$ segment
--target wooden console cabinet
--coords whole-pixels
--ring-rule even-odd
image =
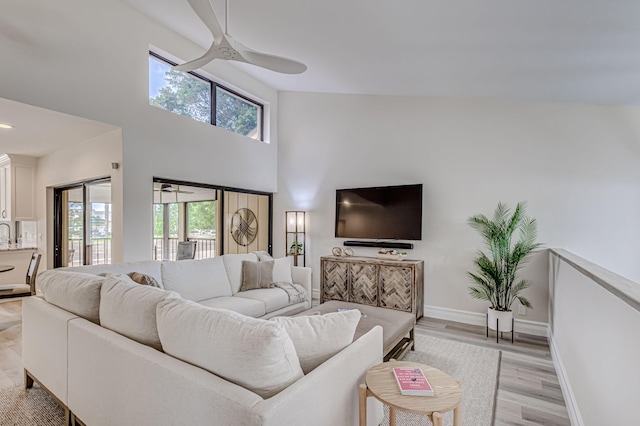
[[[326,256],[321,258],[321,276],[320,303],[331,300],[337,300],[393,309],[413,313],[417,319],[423,316],[424,292],[424,262],[420,260],[407,260],[399,261],[385,260],[369,257],[346,257]]]

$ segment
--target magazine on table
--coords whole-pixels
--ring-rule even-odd
[[[426,377],[420,368],[395,367],[393,371],[395,377],[402,395],[421,396],[434,396],[435,394],[433,389]]]

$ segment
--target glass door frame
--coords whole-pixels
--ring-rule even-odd
[[[218,190],[220,197],[218,201],[220,204],[219,211],[224,212],[225,205],[224,200],[225,191],[250,194],[267,196],[269,205],[268,218],[269,223],[268,232],[268,253],[273,254],[273,193],[269,192],[264,192],[224,186],[183,181],[157,177],[153,177],[153,183],[164,183],[181,186],[190,186]],[[224,241],[225,237],[224,226],[224,214],[220,214],[218,218],[216,238],[220,238],[216,244],[219,246],[219,255],[225,254],[224,249]],[[153,213],[155,218],[155,210]],[[152,220],[152,227],[154,226]]]
[[[90,221],[88,218],[91,212],[87,213],[87,206],[91,204],[87,198],[88,195],[87,186],[100,183],[111,182],[111,177],[103,177],[92,179],[54,188],[54,253],[53,257],[54,263],[54,268],[68,266],[68,261],[66,265],[63,258],[64,252],[62,249],[64,243],[63,238],[64,209],[63,202],[63,192],[69,190],[82,188],[82,194],[83,214],[82,218],[83,232],[83,243],[82,264],[87,266],[87,262],[91,255],[89,246],[86,242],[91,239]]]

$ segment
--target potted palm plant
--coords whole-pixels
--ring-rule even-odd
[[[496,330],[496,319],[498,319],[499,331],[512,331],[512,314],[511,307],[516,298],[524,307],[533,308],[528,299],[520,294],[531,284],[527,280],[518,278],[518,271],[524,264],[528,255],[542,245],[535,241],[537,236],[537,225],[536,220],[526,216],[526,206],[524,202],[518,203],[513,213],[505,203],[499,202],[492,219],[480,214],[468,218],[468,224],[479,232],[487,246],[488,252],[479,251],[474,261],[477,271],[468,273],[474,283],[469,289],[471,296],[477,299],[489,301],[490,305],[488,309],[488,324],[490,328]],[[515,243],[513,239],[515,231],[519,231],[519,238]]]

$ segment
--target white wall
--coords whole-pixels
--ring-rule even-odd
[[[481,240],[466,223],[467,218],[477,213],[491,214],[499,200],[513,205],[520,200],[528,201],[528,213],[539,221],[539,240],[549,247],[562,247],[635,280],[640,280],[640,264],[637,260],[637,245],[640,235],[637,219],[640,215],[640,108],[563,104],[431,99],[424,98],[319,94],[284,92],[279,97],[278,193],[276,197],[274,238],[276,255],[284,255],[284,210],[307,209],[309,230],[307,262],[314,268],[314,287],[319,286],[319,258],[343,242],[334,238],[335,190],[339,188],[424,183],[423,236],[408,256],[425,261],[425,305],[479,313],[486,311],[486,303],[473,300],[468,296],[466,271],[470,269],[473,256],[482,246]],[[527,293],[535,309],[520,319],[547,322],[547,258],[544,252],[536,255],[523,273],[534,281]],[[355,253],[372,255],[376,249],[357,249]]]
[[[152,247],[152,180],[154,176],[266,191],[276,191],[277,139],[277,92],[225,62],[218,62],[206,67],[206,71],[264,101],[270,111],[270,119],[266,127],[269,143],[264,143],[152,107],[148,105],[148,50],[150,45],[157,46],[179,57],[190,59],[202,53],[202,48],[198,47],[118,1],[87,0],[81,1],[64,0],[53,2],[43,0],[13,1],[3,4],[0,52],[4,58],[0,83],[0,95],[5,98],[111,124],[122,128],[123,152],[124,260],[151,259]]]
[[[550,253],[550,290],[551,294],[550,325],[551,349],[567,406],[573,425],[638,425],[638,416],[634,408],[638,402],[638,384],[640,380],[640,370],[637,363],[640,358],[640,341],[637,337],[637,328],[640,323],[640,313],[637,308],[640,292],[640,286],[563,250],[559,252],[562,257],[554,253]],[[598,281],[636,296],[629,299],[636,307],[629,304],[603,287]],[[577,270],[567,259],[579,266],[583,271]]]
[[[38,219],[38,233],[44,237],[38,240],[38,249],[42,256],[39,270],[43,271],[53,266],[53,244],[54,240],[53,227],[53,188],[96,178],[111,177],[112,227],[112,262],[117,263],[123,261],[123,218],[122,214],[123,196],[123,188],[122,169],[113,170],[111,166],[111,162],[122,163],[122,131],[117,129],[84,142],[64,148],[46,156],[40,157],[37,162],[36,199]]]

